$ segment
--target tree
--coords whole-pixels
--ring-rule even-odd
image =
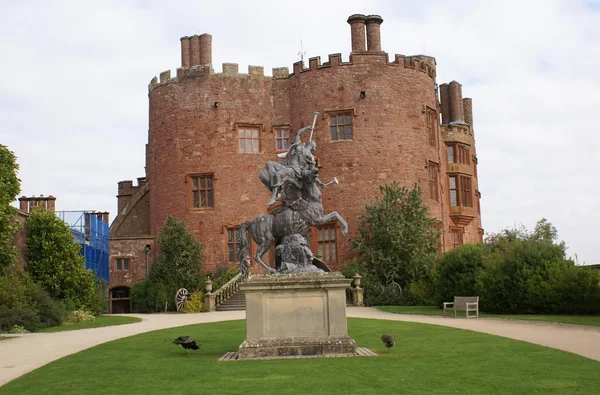
[[[600,312],[600,296],[599,277],[597,272],[576,266],[572,260],[565,258],[565,242],[558,242],[558,233],[555,227],[545,219],[541,219],[536,225],[532,233],[522,226],[518,228],[506,229],[497,234],[492,235],[486,239],[483,259],[485,268],[478,284],[482,308],[489,312],[506,313],[595,313]]]
[[[436,229],[436,220],[429,217],[428,208],[423,204],[421,189],[417,186],[411,190],[395,183],[380,186],[380,190],[383,196],[365,207],[365,212],[361,217],[358,236],[352,240],[353,246],[360,254],[360,259],[364,264],[364,270],[369,270],[371,275],[383,286],[394,282],[400,285],[403,289],[412,283],[430,279],[438,255],[437,246],[439,238],[439,233]]]
[[[135,285],[131,293],[133,307],[135,312],[151,312],[164,311],[165,302],[170,310],[174,310],[173,298],[178,289],[183,288],[193,291],[201,288],[201,270],[203,265],[202,244],[191,234],[186,230],[186,222],[173,217],[169,217],[160,231],[157,239],[160,249],[160,259],[152,265],[148,278],[142,282]]]
[[[17,229],[17,225],[15,221],[16,209],[10,205],[20,192],[20,180],[17,175],[19,167],[17,163],[15,154],[5,146],[0,144],[0,269],[8,267],[15,261],[16,255],[16,251],[13,244],[14,234]]]
[[[38,207],[31,215],[26,224],[26,252],[27,270],[33,280],[41,284],[46,291],[54,298],[72,302],[77,309],[82,308],[90,310],[95,313],[99,313],[101,309],[98,305],[96,278],[93,272],[85,268],[85,259],[80,254],[80,245],[76,243],[69,227],[53,213]]]

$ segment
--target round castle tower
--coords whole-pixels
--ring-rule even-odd
[[[326,182],[337,176],[341,184],[328,186],[322,193],[325,212],[337,211],[349,222],[350,232],[345,238],[333,225],[312,231],[311,245],[333,269],[338,269],[351,255],[349,239],[357,234],[359,219],[365,205],[378,197],[380,184],[396,181],[410,188],[419,184],[432,216],[439,219],[442,231],[441,250],[448,250],[459,244],[479,241],[482,235],[470,99],[462,99],[461,86],[455,81],[439,86],[440,104],[436,79],[436,63],[433,57],[395,55],[393,62],[381,48],[381,16],[356,14],[349,17],[352,47],[349,62],[342,62],[341,54],[331,54],[325,63],[318,57],[309,59],[308,68],[298,61],[290,74],[289,68],[274,68],[272,77],[264,76],[263,67],[249,66],[247,75],[239,73],[237,64],[223,64],[223,73],[214,73],[212,66],[212,37],[208,34],[181,38],[182,66],[173,78],[167,70],[149,84],[150,110],[145,182],[149,235],[154,238],[169,215],[185,219],[189,230],[204,243],[207,270],[236,259],[230,254],[235,248],[235,229],[237,225],[267,211],[265,204],[271,195],[256,175],[268,160],[275,160],[298,129],[311,124],[314,110],[320,113],[313,136],[321,179]],[[124,203],[123,216],[128,213]]]

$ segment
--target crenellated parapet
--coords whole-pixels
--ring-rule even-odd
[[[212,35],[205,33],[201,35],[186,36],[181,38],[181,67],[177,69],[176,77],[172,77],[169,70],[162,72],[159,76],[152,79],[148,87],[149,93],[161,85],[178,82],[190,78],[207,78],[212,75],[219,76],[234,77],[245,76],[268,78],[276,80],[286,79],[303,73],[339,67],[348,67],[367,64],[371,62],[382,63],[392,67],[401,67],[427,74],[431,79],[436,79],[436,63],[435,58],[423,55],[408,56],[396,54],[391,62],[387,53],[381,50],[381,41],[380,26],[384,20],[378,15],[353,14],[348,19],[351,29],[352,51],[348,62],[343,62],[341,53],[330,54],[327,61],[322,63],[319,56],[310,58],[307,66],[301,61],[294,63],[291,70],[286,67],[272,68],[272,77],[265,76],[263,66],[249,66],[247,74],[239,73],[239,66],[234,63],[223,63],[222,73],[214,73],[212,66]],[[466,115],[461,113],[455,115],[463,122]]]

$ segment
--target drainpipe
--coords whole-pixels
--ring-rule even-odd
[[[145,249],[146,267],[146,278],[148,277],[149,271],[149,255],[151,251],[151,247],[150,245],[146,245]]]

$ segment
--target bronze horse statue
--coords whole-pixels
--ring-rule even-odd
[[[342,234],[346,235],[348,231],[348,224],[341,215],[335,211],[324,215],[320,188],[325,185],[318,180],[318,168],[314,165],[302,178],[300,188],[290,181],[286,181],[282,186],[282,196],[287,196],[282,201],[282,206],[271,214],[261,214],[252,220],[240,224],[237,234],[238,240],[238,259],[243,276],[248,274],[250,261],[249,252],[250,243],[247,235],[249,233],[258,246],[253,259],[270,273],[277,273],[277,270],[267,265],[262,258],[272,245],[274,241],[288,235],[301,234],[313,226],[326,224],[333,220],[339,222],[342,228]],[[260,174],[261,181],[268,185],[268,175]]]

